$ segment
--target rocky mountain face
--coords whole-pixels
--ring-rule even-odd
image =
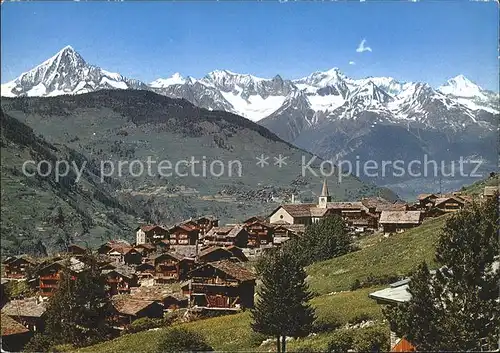
[[[99,166],[82,154],[73,149],[61,144],[50,143],[26,125],[0,110],[1,136],[1,179],[2,191],[1,196],[2,210],[1,214],[2,254],[12,254],[33,253],[44,255],[55,250],[60,250],[74,241],[82,241],[94,245],[98,242],[107,240],[113,237],[129,237],[137,225],[139,215],[137,208],[128,203],[119,201],[115,195],[115,190],[121,186],[120,181],[109,177],[102,181],[98,172]],[[73,161],[65,172],[56,177],[57,165],[69,160]],[[27,177],[23,172],[24,167],[34,177]],[[43,167],[40,174],[36,172],[37,165]],[[24,166],[24,162],[32,160],[32,164]]]
[[[199,79],[175,74],[169,78],[160,78],[148,84],[121,76],[87,64],[80,55],[70,47],[66,47],[52,58],[11,82],[2,85],[2,96],[12,97],[25,96],[48,96],[84,93],[108,88],[125,89],[143,89],[174,98],[183,98],[201,108],[230,112],[258,122],[283,139],[327,159],[361,160],[365,159],[394,160],[401,156],[427,156],[431,158],[447,157],[447,164],[462,157],[482,159],[485,170],[495,164],[496,158],[492,146],[496,146],[496,138],[499,113],[499,93],[484,90],[460,74],[436,89],[423,82],[402,82],[390,77],[373,77],[354,79],[346,76],[337,68],[322,72],[318,71],[300,79],[290,80],[277,75],[269,79],[261,78],[248,74],[240,74],[225,70],[216,70]],[[374,178],[378,184],[388,184],[388,176]]]

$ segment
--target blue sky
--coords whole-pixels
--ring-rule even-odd
[[[407,81],[425,81],[435,86],[458,74],[463,74],[484,88],[498,90],[498,5],[494,2],[444,1],[401,2],[389,1],[368,2],[290,2],[284,3],[230,2],[121,2],[15,2],[2,4],[1,81],[7,82],[50,57],[66,45],[71,45],[90,63],[111,71],[147,82],[178,72],[198,78],[215,69],[223,69],[265,77],[271,77],[278,73],[287,78],[298,78],[315,71],[338,67],[347,75],[356,78],[371,76],[390,76]],[[362,39],[366,39],[364,46],[372,49],[361,52],[356,51]]]

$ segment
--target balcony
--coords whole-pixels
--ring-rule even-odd
[[[161,267],[175,267],[178,263],[179,262],[171,261],[164,261],[166,262],[159,263],[158,266]]]
[[[218,280],[214,279],[198,278],[193,278],[192,281],[192,287],[201,286],[217,286],[226,287],[228,286],[235,287],[239,286],[239,282],[235,281],[225,281],[220,279]]]
[[[177,273],[157,273],[156,276],[157,278],[166,279],[177,279],[178,277]]]
[[[40,276],[39,279],[42,280],[56,280],[56,281],[60,280],[60,276],[57,274],[53,275]]]
[[[58,284],[54,284],[52,283],[48,284],[44,283],[40,283],[40,286],[38,286],[42,289],[47,288],[58,288]]]

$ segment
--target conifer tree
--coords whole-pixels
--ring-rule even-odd
[[[303,337],[310,333],[315,317],[314,310],[308,302],[312,296],[305,281],[306,275],[304,270],[299,262],[291,253],[280,249],[263,256],[256,268],[262,281],[262,285],[255,308],[252,312],[252,327],[254,331],[276,337],[277,351],[285,353],[286,349],[286,337]]]
[[[69,268],[69,262],[62,272],[58,288],[50,300],[46,315],[46,328],[45,335],[49,336],[51,341],[57,344],[62,343],[69,343],[79,346],[87,345],[102,340],[108,336],[109,332],[107,317],[111,312],[111,303],[105,292],[105,284],[95,257],[86,254],[82,260],[85,265],[81,273],[75,274]]]
[[[419,350],[445,350],[449,351],[480,350],[496,348],[500,331],[500,307],[498,302],[500,277],[499,265],[498,214],[498,196],[480,205],[475,204],[459,212],[448,219],[437,244],[436,259],[440,267],[432,277],[424,264],[412,277],[409,287],[412,299],[408,302],[387,310],[386,315],[398,335],[407,337]]]

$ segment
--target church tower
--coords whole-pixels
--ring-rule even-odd
[[[319,196],[318,207],[321,208],[327,208],[327,203],[330,202],[331,202],[331,197],[329,194],[327,183],[327,181],[325,178],[324,180],[320,197]]]

